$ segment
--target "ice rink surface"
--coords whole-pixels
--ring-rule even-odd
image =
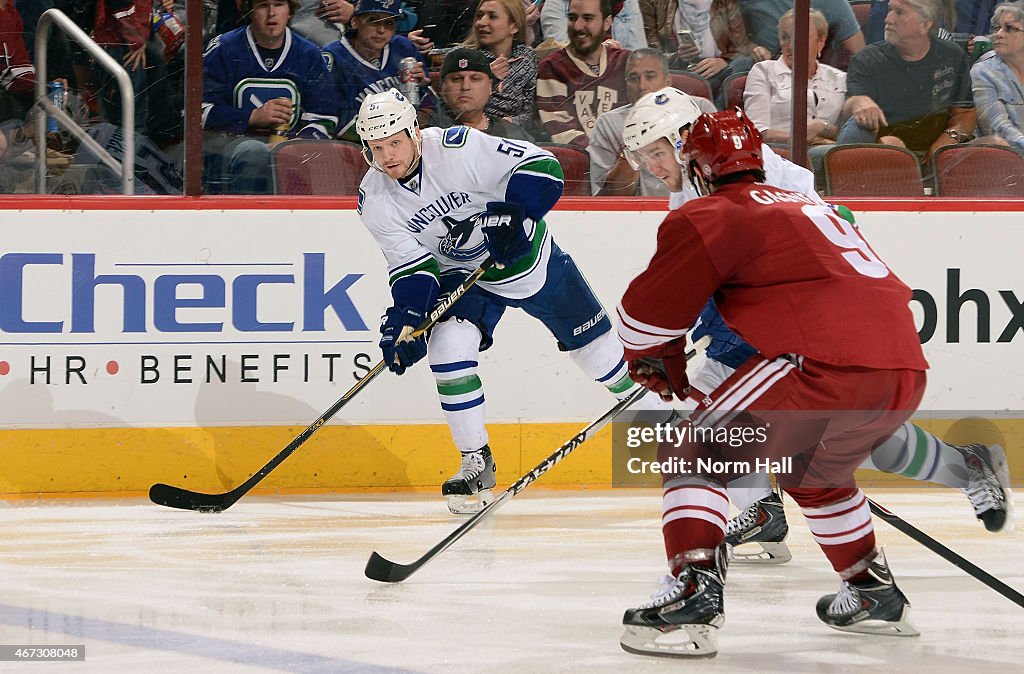
[[[84,663],[0,663],[3,672],[415,672],[683,672],[1013,672],[1024,668],[1024,610],[877,519],[874,526],[898,583],[912,601],[911,618],[923,633],[916,639],[852,635],[829,631],[813,614],[818,596],[838,590],[838,583],[790,499],[786,503],[794,561],[778,566],[733,565],[729,574],[719,656],[711,660],[682,661],[629,655],[618,646],[623,610],[645,601],[665,569],[660,529],[660,493],[651,490],[553,491],[532,488],[402,584],[386,586],[364,578],[363,569],[371,550],[405,564],[417,558],[463,521],[447,514],[442,499],[426,496],[248,497],[219,515],[169,510],[140,500],[0,502],[0,644],[86,645]],[[867,490],[870,496],[1019,590],[1024,589],[1024,533],[989,535],[975,519],[965,497],[953,490],[921,489],[910,491]]]

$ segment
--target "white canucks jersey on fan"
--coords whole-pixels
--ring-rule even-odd
[[[825,203],[815,191],[814,180],[814,174],[809,170],[781,157],[773,151],[769,145],[763,143],[762,150],[765,173],[765,183],[772,186],[802,193],[825,205]],[[683,191],[670,193],[670,209],[674,210],[680,207],[688,201],[699,196],[684,175]]]
[[[475,223],[488,202],[505,201],[509,182],[513,175],[562,182],[560,169],[552,154],[525,141],[510,141],[460,126],[445,129],[431,128],[422,130],[422,158],[415,173],[399,182],[376,170],[369,171],[361,183],[357,210],[386,257],[391,284],[409,274],[475,270],[489,256],[482,233]],[[542,219],[524,223],[534,249],[527,258],[506,269],[490,269],[479,283],[481,287],[502,297],[519,300],[536,294],[545,283],[552,242],[546,225]]]

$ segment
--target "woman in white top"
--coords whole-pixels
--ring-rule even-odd
[[[790,138],[792,100],[793,32],[793,11],[789,10],[779,20],[779,35],[781,54],[780,59],[755,63],[748,74],[744,94],[744,110],[761,133],[764,142],[789,144]],[[823,14],[815,9],[810,9],[810,36],[807,108],[807,139],[809,145],[833,144],[838,131],[837,126],[845,99],[846,87],[846,73],[835,68],[818,62],[817,58],[827,41],[828,23]]]

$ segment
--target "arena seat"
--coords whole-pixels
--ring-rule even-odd
[[[564,188],[563,195],[568,196],[591,196],[590,183],[590,163],[589,154],[584,150],[572,145],[549,143],[540,143],[539,146],[551,152],[561,164],[564,176]]]
[[[342,141],[294,139],[277,144],[271,149],[274,188],[277,195],[311,195],[356,196],[361,180],[369,168],[363,158],[360,145]]]
[[[871,144],[834,145],[824,155],[825,194],[832,196],[854,196],[881,197],[924,196],[920,165],[916,156],[907,149],[894,146]]]
[[[1024,197],[1024,157],[1011,148],[995,145],[979,145],[958,144],[942,147],[930,157],[935,191],[936,196],[971,197]]]
[[[713,91],[710,82],[705,78],[695,73],[687,71],[680,71],[672,70],[669,76],[671,86],[692,96],[700,96],[712,101],[714,101]]]
[[[744,109],[744,93],[747,77],[747,73],[736,73],[726,78],[722,86],[725,91],[727,109],[732,109],[737,108]]]

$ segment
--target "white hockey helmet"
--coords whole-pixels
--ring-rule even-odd
[[[681,91],[672,87],[666,87],[660,90],[646,94],[636,101],[624,127],[623,138],[626,150],[625,155],[631,166],[636,170],[642,164],[642,158],[637,154],[640,149],[664,137],[674,147],[677,161],[682,164],[680,152],[684,143],[679,130],[692,124],[702,113],[693,98]]]
[[[394,87],[387,91],[369,95],[362,102],[355,123],[356,131],[362,142],[364,158],[371,167],[381,170],[374,162],[368,144],[369,142],[386,138],[404,131],[417,143],[416,129],[418,129],[417,110],[407,98]]]

